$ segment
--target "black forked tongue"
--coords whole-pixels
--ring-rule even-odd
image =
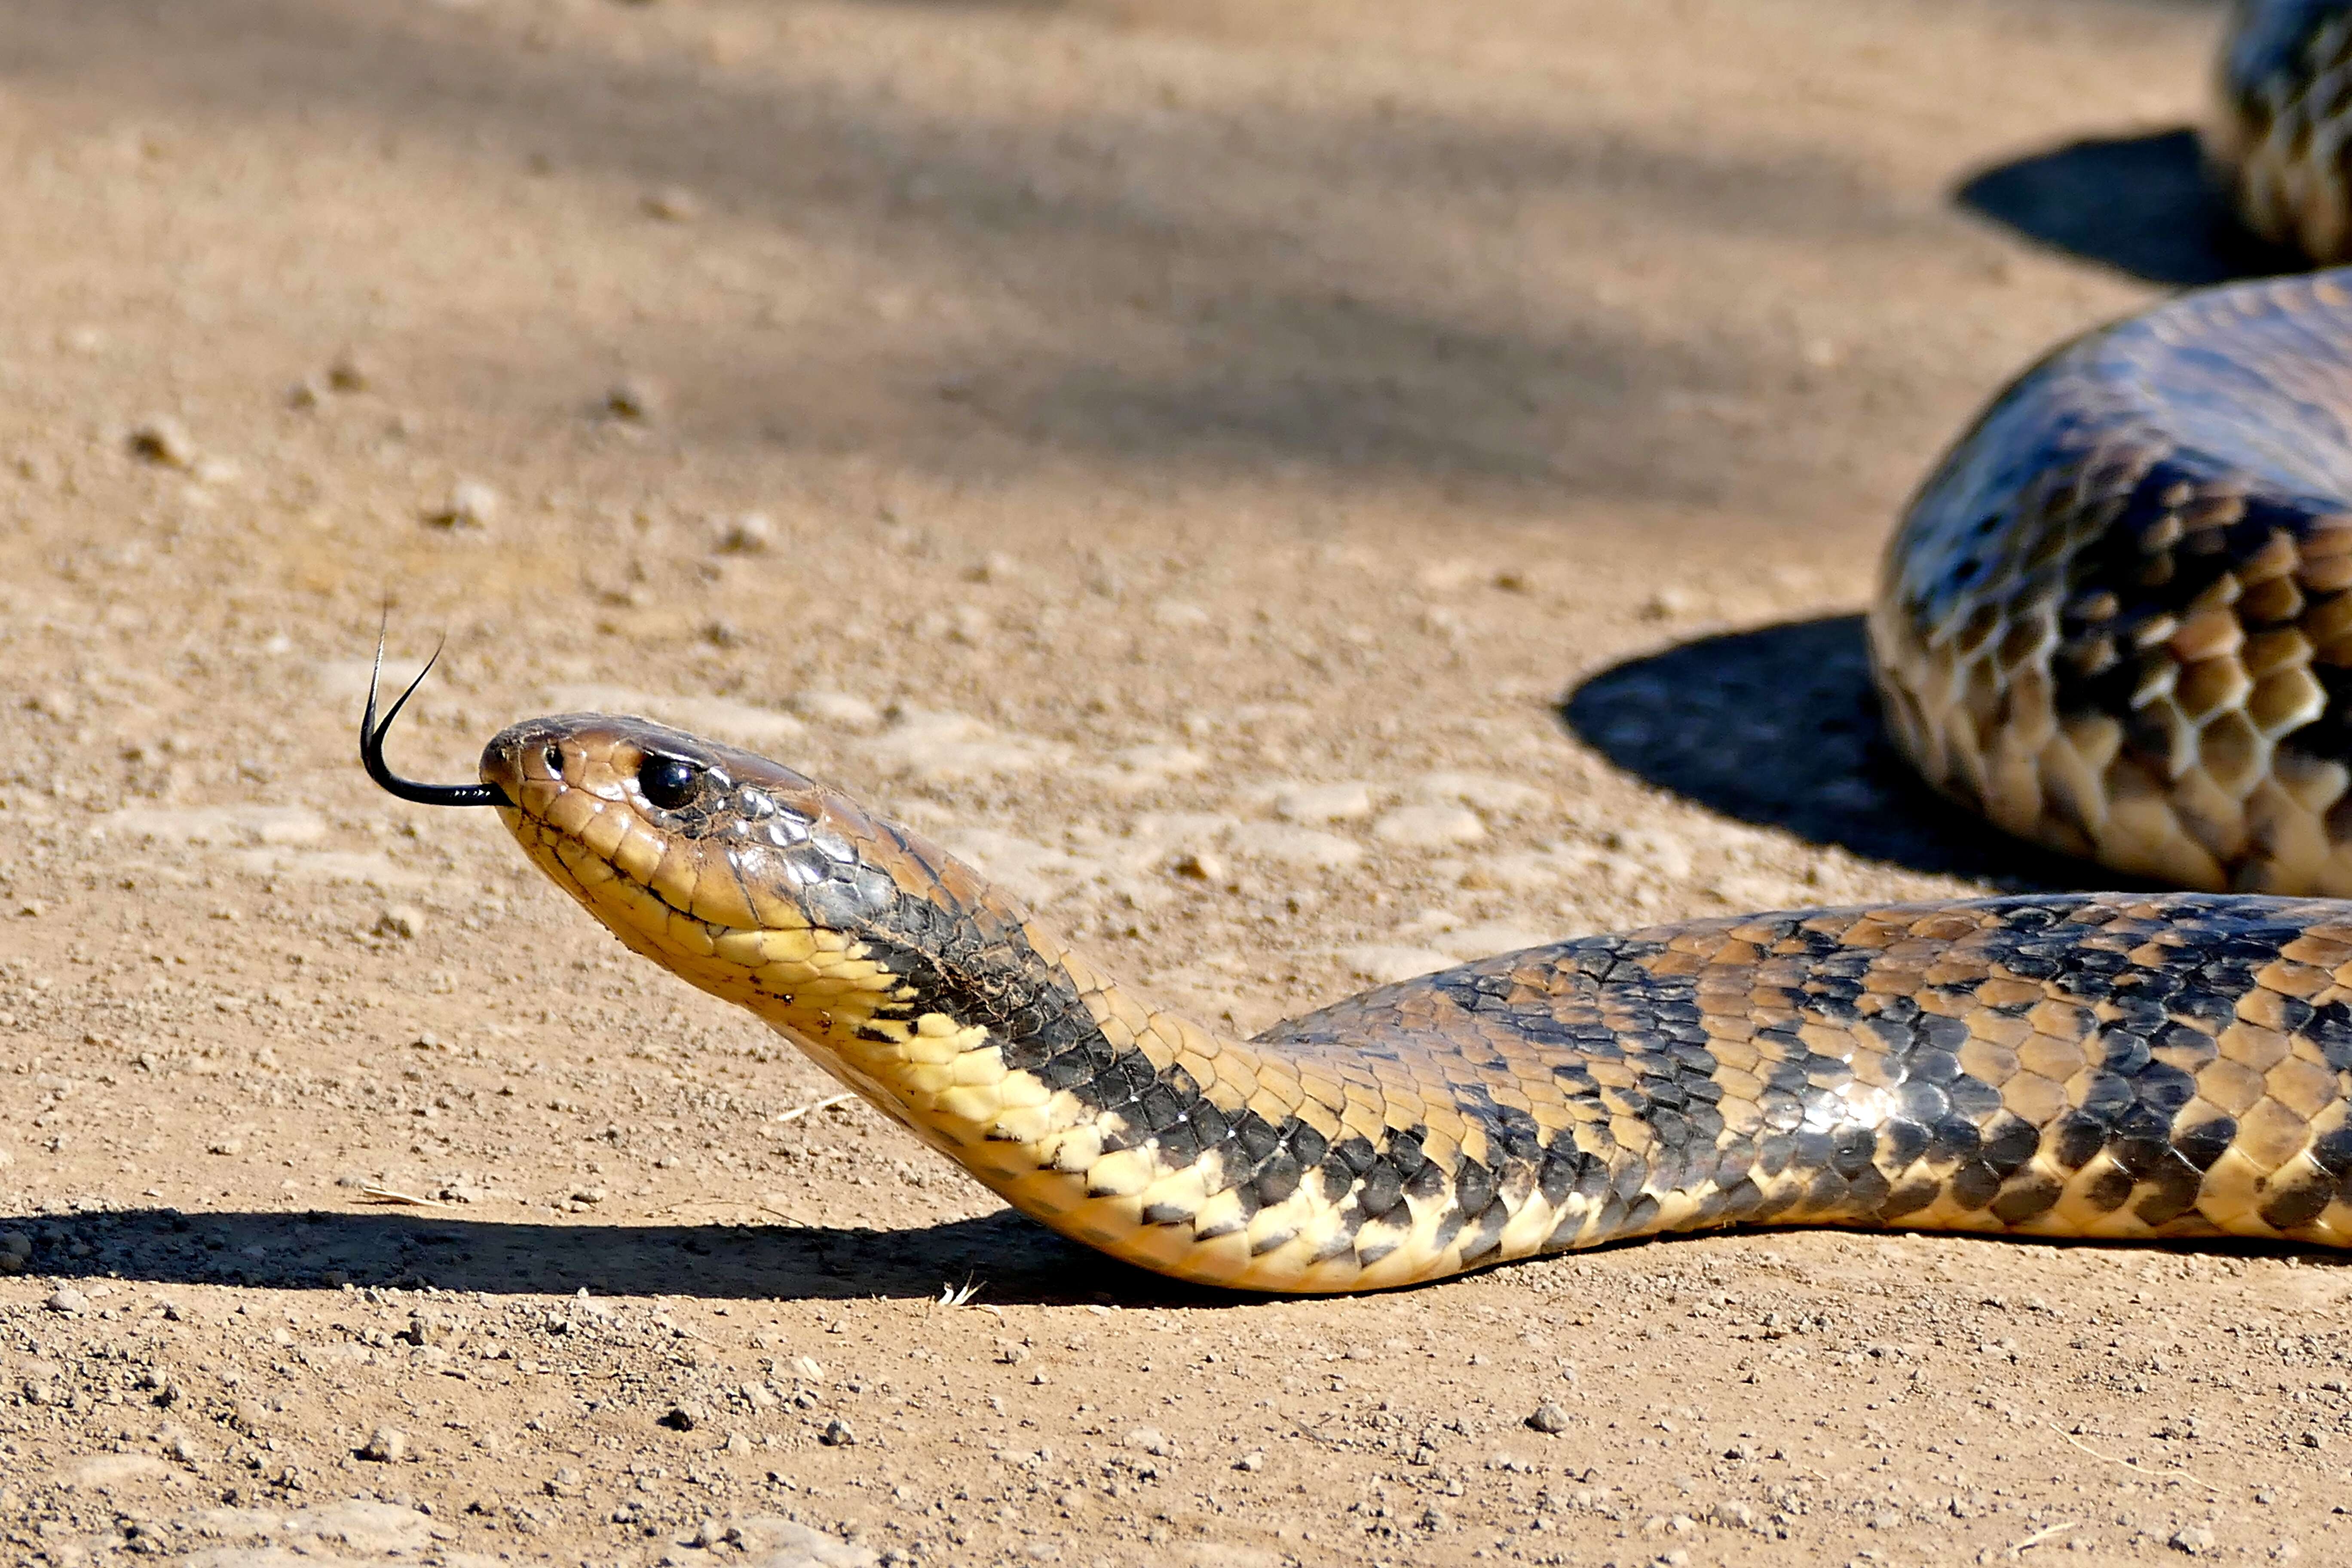
[[[399,798],[422,805],[467,806],[512,805],[501,790],[487,784],[435,785],[404,779],[394,773],[383,755],[383,742],[394,720],[439,658],[440,647],[412,682],[378,722],[377,701],[384,642],[381,632],[361,728],[360,756],[368,775],[382,788]]]

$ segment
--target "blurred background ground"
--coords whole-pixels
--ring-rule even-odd
[[[1855,617],[1902,496],[1975,405],[2053,341],[2161,293],[2263,265],[2203,204],[2190,139],[2221,6],[2185,0],[1404,0],[931,5],[916,0],[14,0],[0,35],[0,1530],[22,1561],[1066,1563],[1653,1563],[2280,1559],[2340,1551],[2347,1289],[2318,1258],[1788,1233],[1640,1246],[1362,1300],[1265,1303],[1188,1293],[1061,1246],[854,1105],[769,1036],[623,954],[526,868],[490,819],[390,802],[351,761],[363,661],[388,596],[396,664],[451,640],[396,752],[413,774],[456,779],[499,725],[547,708],[629,707],[746,742],[865,792],[1045,905],[1118,970],[1240,1029],[1416,969],[1555,936],[1734,909],[1952,894],[2080,877],[1976,834],[1903,783],[1873,739]]]

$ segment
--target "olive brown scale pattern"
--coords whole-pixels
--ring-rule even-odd
[[[1889,731],[1930,782],[2016,835],[2175,887],[2352,896],[2352,270],[2193,292],[2068,344],[2032,368],[1993,403],[1925,483],[1888,546],[1869,626]]]
[[[639,720],[579,714],[524,721],[490,742],[480,774],[530,857],[631,949],[761,1017],[850,1087],[1030,1215],[1104,1252],[1189,1281],[1274,1291],[1341,1291],[1407,1284],[1500,1261],[1646,1235],[1740,1224],[1825,1224],[2110,1237],[2252,1236],[2339,1246],[2352,1239],[2352,908],[2328,902],[2198,895],[2072,895],[1733,917],[1563,942],[1374,990],[1242,1041],[1226,1038],[1126,987],[936,846],[780,764]]]
[[[2205,137],[2207,153],[2249,228],[2267,240],[2299,250],[2321,263],[2352,260],[2352,0],[2236,0],[2226,26],[2216,76],[2216,113]]]

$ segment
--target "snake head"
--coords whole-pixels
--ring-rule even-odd
[[[845,1058],[900,1031],[895,1022],[951,985],[940,947],[994,952],[1021,918],[962,865],[910,832],[876,817],[851,799],[778,763],[637,718],[575,713],[525,720],[493,737],[480,758],[481,783],[505,798],[499,814],[534,861],[625,943],[706,991],[750,1007],[855,1082]]]
[[[897,904],[903,891],[881,863],[895,837],[853,801],[781,763],[642,719],[575,713],[524,721],[494,736],[481,755],[480,779],[512,803],[500,813],[541,865],[570,887],[617,882],[658,902],[661,910],[722,931],[812,927],[853,935]]]

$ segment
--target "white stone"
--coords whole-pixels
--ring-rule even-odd
[[[262,1510],[236,1508],[217,1508],[200,1510],[184,1517],[189,1528],[197,1533],[216,1539],[245,1540],[259,1539],[276,1531],[282,1525],[282,1516]]]
[[[1196,629],[1209,625],[1212,619],[1210,613],[1199,605],[1174,600],[1160,600],[1153,606],[1152,615],[1154,622],[1161,627],[1177,630]]]
[[[1226,837],[1234,853],[1284,864],[1329,869],[1344,868],[1360,861],[1364,852],[1360,845],[1334,834],[1286,824],[1235,822]]]
[[[1476,814],[1460,806],[1432,805],[1401,806],[1384,815],[1373,826],[1373,835],[1387,843],[1405,848],[1436,848],[1478,841],[1486,836],[1485,825]]]
[[[1340,782],[1321,784],[1288,786],[1276,794],[1273,803],[1276,815],[1287,821],[1311,823],[1360,820],[1370,816],[1375,809],[1374,788],[1362,782]]]
[[[761,1515],[738,1519],[721,1529],[720,1538],[733,1542],[750,1555],[747,1568],[874,1568],[879,1558],[872,1549],[851,1544],[824,1531],[777,1517]]]
[[[777,538],[777,528],[767,515],[755,511],[730,518],[715,520],[712,526],[713,548],[721,552],[746,554],[762,554],[772,549]]]
[[[81,1459],[60,1471],[57,1479],[61,1485],[76,1489],[102,1489],[158,1479],[173,1472],[173,1467],[162,1458],[147,1454],[130,1453],[100,1455]]]
[[[497,491],[484,482],[462,479],[452,486],[446,498],[437,507],[427,510],[428,521],[447,528],[487,528],[496,518],[500,507],[500,499]]]
[[[412,1509],[369,1500],[354,1499],[319,1508],[298,1510],[287,1517],[282,1529],[289,1536],[309,1536],[365,1551],[385,1552],[413,1550],[430,1542],[435,1533],[430,1518]]]
[[[1513,813],[1549,806],[1553,798],[1545,791],[1517,781],[1483,773],[1442,770],[1424,774],[1412,781],[1412,790],[1416,799],[1432,804],[1456,803],[1486,811]]]
[[[1112,753],[1107,764],[1093,770],[1093,777],[1114,790],[1139,791],[1155,787],[1174,780],[1196,775],[1209,767],[1209,759],[1187,748],[1160,744],[1145,744],[1124,748]]]

